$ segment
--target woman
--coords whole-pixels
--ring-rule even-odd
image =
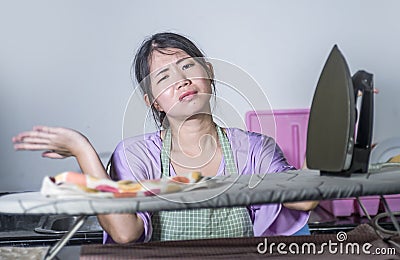
[[[112,179],[127,179],[131,180],[156,179],[165,176],[177,175],[191,171],[199,171],[206,176],[213,176],[231,174],[248,174],[286,171],[294,168],[288,165],[281,151],[272,138],[259,134],[247,132],[233,128],[222,128],[214,123],[210,106],[210,98],[214,93],[213,69],[211,64],[206,61],[204,54],[188,39],[175,33],[160,33],[154,35],[143,43],[135,57],[134,66],[136,78],[140,84],[146,104],[152,109],[155,118],[161,127],[160,131],[126,139],[119,144],[113,154],[110,175]],[[99,222],[106,232],[105,241],[123,243],[137,241],[194,239],[218,237],[274,235],[291,235],[297,232],[307,223],[309,211],[316,205],[313,201],[297,203],[258,205],[217,209],[203,209],[150,213],[98,215]],[[86,137],[71,129],[40,126],[28,132],[22,133],[13,138],[16,150],[44,150],[43,157],[62,158],[69,156],[75,156],[84,174],[88,174],[101,178],[110,178],[103,167],[94,149]]]

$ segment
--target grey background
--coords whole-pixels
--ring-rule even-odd
[[[135,51],[145,37],[157,32],[170,31],[186,35],[194,41],[211,57],[227,61],[238,66],[253,77],[267,95],[270,104],[265,103],[265,109],[285,109],[308,108],[322,67],[332,46],[337,43],[346,57],[352,72],[363,68],[375,74],[375,84],[382,92],[376,96],[374,143],[399,135],[400,123],[399,84],[400,32],[399,1],[348,0],[322,1],[314,0],[284,1],[250,1],[214,0],[188,1],[172,0],[168,1],[88,0],[53,1],[47,0],[0,0],[0,166],[0,192],[13,191],[38,190],[45,175],[53,175],[66,170],[78,170],[73,158],[62,160],[41,159],[39,152],[14,152],[11,141],[13,135],[39,124],[68,127],[77,129],[87,135],[97,150],[106,158],[123,136],[122,128],[124,113],[134,86],[130,78],[130,67]],[[130,127],[132,134],[143,132],[143,125],[134,123],[134,118]],[[143,103],[139,101],[133,104],[143,109]],[[236,109],[244,110],[239,101]]]

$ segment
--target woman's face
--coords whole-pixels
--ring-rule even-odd
[[[211,80],[203,66],[199,63],[197,59],[190,56],[185,52],[179,49],[171,48],[162,50],[163,53],[154,50],[150,60],[150,77],[152,92],[154,99],[154,106],[160,111],[164,111],[169,119],[187,120],[187,118],[200,113],[205,113],[210,114],[210,107],[209,100],[212,93],[211,84]],[[145,96],[147,103],[149,99]]]

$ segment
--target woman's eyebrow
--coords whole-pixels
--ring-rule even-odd
[[[186,56],[188,57],[184,57],[180,59],[176,62],[177,65],[187,59],[192,58],[191,56]]]
[[[165,72],[169,70],[169,68],[167,67],[163,69],[156,73],[155,77],[156,77]],[[187,59],[192,58],[191,56],[187,56],[189,57],[184,57],[176,61],[176,63],[177,65]]]
[[[162,73],[163,73],[169,70],[169,68],[167,67],[158,72],[155,76],[156,77]]]

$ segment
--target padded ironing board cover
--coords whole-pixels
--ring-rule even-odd
[[[37,192],[17,193],[0,197],[0,212],[19,214],[85,214],[89,215],[99,213],[119,213],[184,209],[193,208],[206,208],[271,203],[279,203],[293,201],[316,200],[352,197],[359,196],[391,194],[400,194],[400,168],[388,168],[375,173],[368,174],[354,174],[350,177],[320,176],[318,171],[308,170],[291,171],[275,174],[228,176],[215,178],[215,183],[214,187],[182,192],[167,194],[160,196],[129,198],[98,198],[82,197],[59,199],[46,197]]]

